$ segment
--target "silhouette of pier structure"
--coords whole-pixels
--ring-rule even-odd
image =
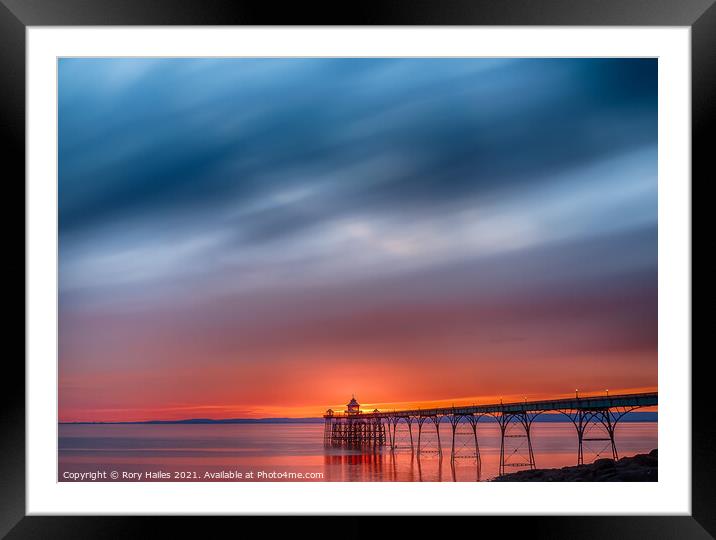
[[[605,444],[614,460],[618,459],[615,431],[618,423],[628,413],[638,408],[658,405],[658,392],[580,397],[576,391],[574,398],[515,402],[439,408],[384,411],[376,409],[371,412],[362,411],[354,395],[344,412],[335,412],[329,409],[324,416],[324,444],[328,446],[343,446],[373,451],[386,447],[393,451],[399,448],[408,449],[419,456],[423,453],[436,453],[441,459],[444,452],[449,450],[451,459],[455,460],[459,449],[465,449],[466,443],[456,446],[456,434],[469,434],[471,453],[480,467],[480,452],[478,426],[481,419],[492,417],[498,423],[500,434],[499,474],[503,476],[508,468],[536,468],[532,437],[532,425],[536,417],[545,413],[564,415],[573,423],[577,436],[577,464],[584,464],[584,444]],[[441,441],[440,426],[444,422],[450,423],[451,441]],[[428,448],[425,443],[425,435],[432,431],[436,439]],[[407,433],[403,442],[397,437],[399,425],[403,434]]]

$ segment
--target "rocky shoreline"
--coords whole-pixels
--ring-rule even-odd
[[[520,471],[495,478],[493,481],[508,482],[634,482],[652,482],[658,480],[658,453],[656,448],[647,454],[638,454],[634,456],[622,458],[616,461],[612,459],[599,459],[590,464],[552,469],[541,469]]]

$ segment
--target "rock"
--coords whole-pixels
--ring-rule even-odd
[[[650,455],[644,454],[640,454],[642,455],[637,455],[632,458],[624,458],[631,461],[624,462],[628,464],[626,465],[632,466],[635,464],[651,467],[655,467],[657,464],[657,458]],[[619,460],[620,462],[623,460]]]
[[[641,454],[620,459],[616,462],[612,459],[607,458],[599,459],[590,464],[570,467],[564,467],[560,469],[542,469],[521,471],[497,477],[492,481],[514,481],[579,482],[599,481],[610,482],[650,482],[658,480],[658,454],[656,449],[646,454]]]
[[[598,459],[592,463],[591,468],[596,471],[599,471],[607,469],[613,469],[615,466],[615,461],[610,458],[601,458],[603,459]]]

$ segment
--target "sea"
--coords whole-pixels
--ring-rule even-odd
[[[316,423],[270,424],[59,424],[58,482],[116,481],[121,482],[153,481],[196,482],[232,481],[446,482],[489,481],[499,474],[500,450],[500,429],[497,423],[479,423],[476,431],[480,457],[475,449],[474,433],[468,424],[457,425],[453,452],[452,429],[448,423],[440,424],[439,431],[426,422],[421,433],[421,453],[416,453],[417,429],[412,427],[412,447],[408,427],[401,424],[396,432],[394,450],[387,447],[358,449],[324,446],[323,425]],[[569,422],[534,422],[531,432],[532,451],[536,468],[558,468],[577,464],[577,436],[575,426]],[[631,456],[657,448],[657,422],[622,422],[617,426],[615,435],[618,457]],[[529,462],[529,444],[523,432],[512,430],[505,439],[505,473],[526,469]],[[584,462],[612,456],[611,443],[596,425],[585,433]]]

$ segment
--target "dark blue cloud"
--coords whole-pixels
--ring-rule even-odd
[[[160,60],[63,59],[60,63],[59,106],[60,234],[109,223],[130,221],[163,214],[182,215],[213,213],[225,205],[250,208],[255,201],[279,189],[311,188],[317,176],[329,177],[310,197],[311,208],[290,208],[276,216],[258,212],[243,217],[240,226],[246,240],[262,241],[311,226],[346,210],[382,207],[387,211],[414,210],[490,194],[496,190],[535,184],[586,164],[656,143],[656,59],[557,59],[505,61],[469,59]],[[394,168],[361,170],[362,164],[372,162],[393,164]]]
[[[657,231],[657,61],[646,59],[62,59],[59,68],[59,173],[60,285],[62,305],[89,309],[98,303],[151,309],[152,303],[257,290],[296,289],[404,276],[415,271],[453,267],[481,258],[514,259],[520,268],[535,268],[548,246],[576,245],[594,238],[626,238],[632,249],[620,249],[616,263],[626,281],[635,268],[648,273],[656,268],[656,240],[632,235],[633,231]],[[563,281],[584,281],[592,268],[566,263]],[[604,261],[595,261],[593,271],[620,280]],[[434,276],[439,291],[453,278]],[[538,289],[543,285],[526,279],[527,288]]]

